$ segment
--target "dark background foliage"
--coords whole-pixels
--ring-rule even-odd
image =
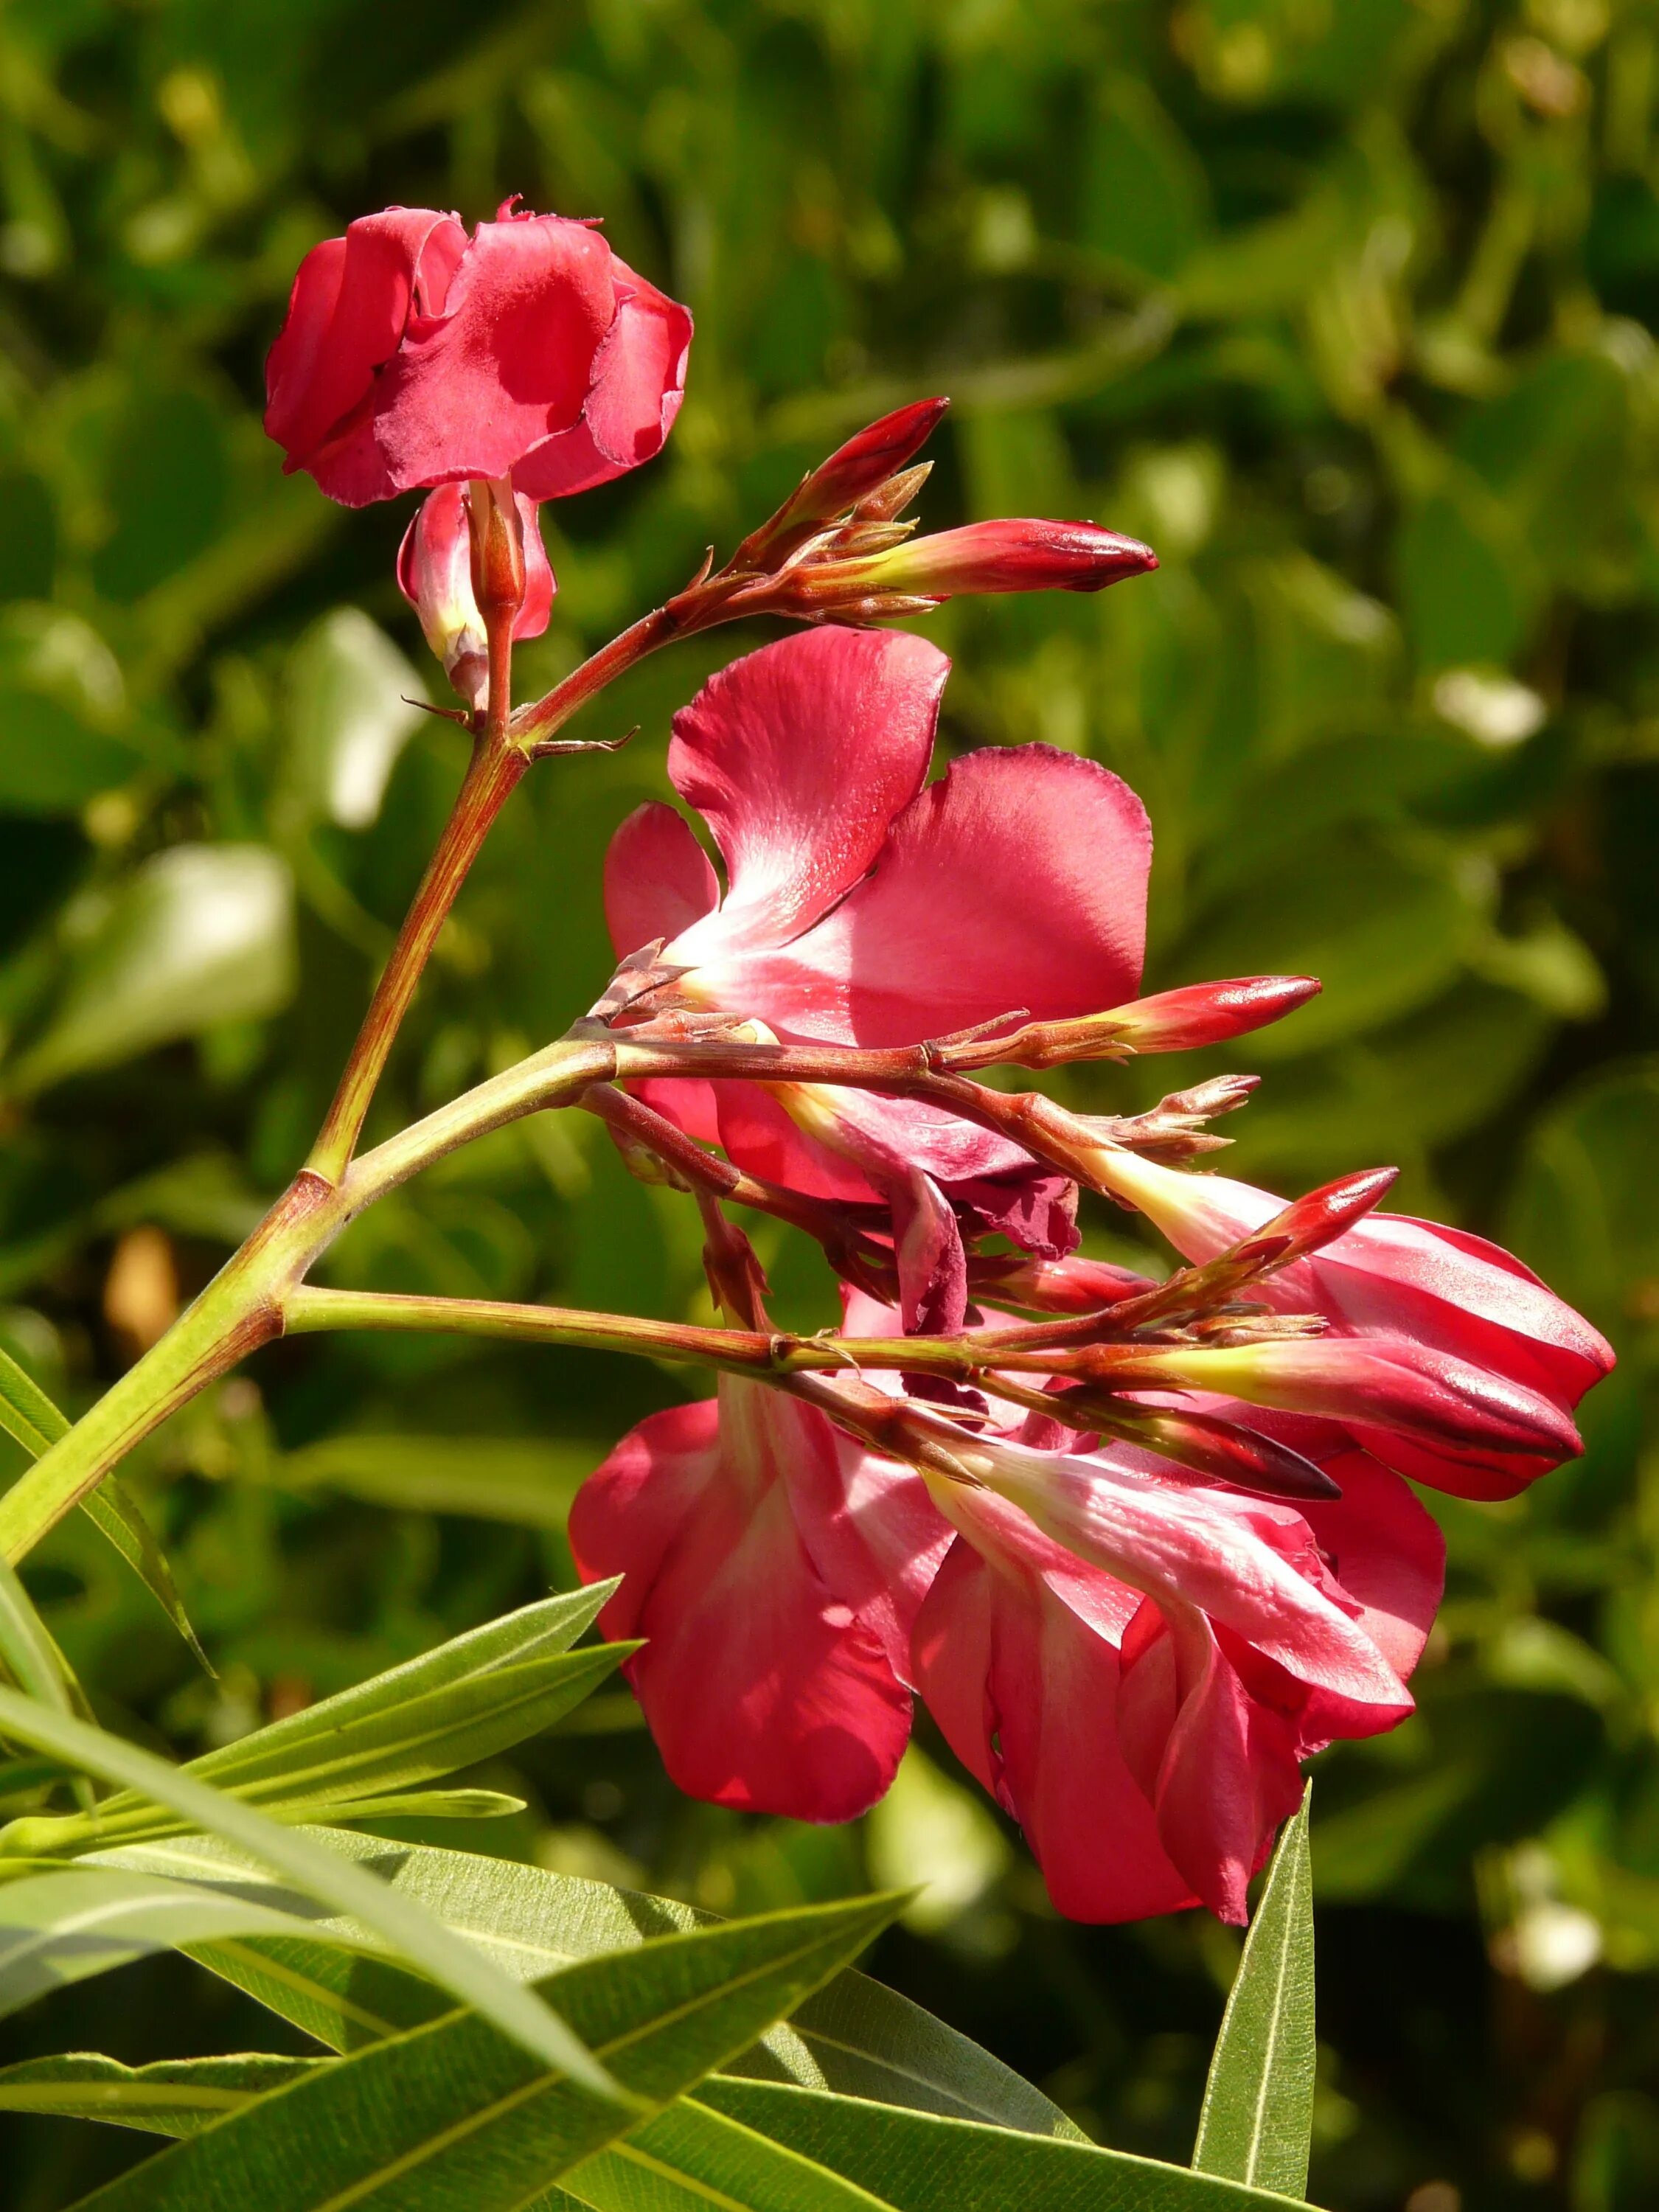
[[[1322,972],[1325,997],[1243,1051],[1268,1079],[1237,1128],[1241,1171],[1293,1191],[1343,1168],[1397,1160],[1407,1203],[1503,1237],[1614,1335],[1625,1364],[1588,1407],[1589,1455],[1509,1507],[1448,1507],[1450,1587],[1407,1727],[1322,1762],[1315,1809],[1323,2072],[1313,2194],[1351,2212],[1625,2212],[1659,2196],[1659,1478],[1642,1425],[1659,1309],[1659,650],[1658,12],[1637,0],[10,0],[0,20],[0,1318],[5,1343],[73,1407],[156,1333],[298,1164],[459,767],[459,733],[398,703],[434,680],[390,573],[403,512],[347,516],[279,468],[258,428],[260,364],[300,253],[356,214],[394,199],[489,213],[503,194],[584,215],[698,314],[690,399],[664,461],[547,517],[561,597],[523,678],[539,686],[741,533],[839,434],[908,396],[953,393],[926,517],[1085,513],[1154,541],[1162,572],[1104,596],[952,606],[924,626],[956,655],[949,740],[1085,748],[1138,784],[1157,823],[1153,983],[1268,968]],[[89,1526],[68,1527],[31,1561],[30,1582],[108,1723],[188,1754],[570,1577],[561,1523],[574,1486],[619,1432],[684,1379],[602,1358],[418,1341],[279,1346],[172,1425],[133,1470],[221,1673],[210,1683]],[[852,1832],[745,1820],[678,1800],[622,1692],[491,1772],[532,1808],[458,1839],[733,1908],[924,1877],[933,1883],[874,1966],[1033,2075],[1108,2142],[1184,2159],[1235,1939],[1197,1917],[1105,1932],[1057,1921],[1021,1848],[926,1732],[888,1805]],[[744,640],[725,633],[653,662],[590,717],[592,735],[642,727],[622,757],[538,769],[515,802],[447,933],[376,1114],[386,1126],[545,1039],[596,995],[608,969],[596,884],[609,829],[661,779],[668,715]],[[335,1256],[335,1280],[701,1311],[694,1220],[625,1176],[595,1128],[550,1121],[503,1133],[374,1212]],[[5,2054],[92,2045],[133,2059],[270,2042],[265,2019],[176,1960],[70,1991],[7,2028]],[[8,2205],[43,2212],[135,2152],[121,2136],[33,2121],[7,2130]],[[767,1237],[783,1312],[817,1326],[832,1312],[822,1267]],[[1080,1102],[1142,1096],[1169,1066],[1075,1081]]]

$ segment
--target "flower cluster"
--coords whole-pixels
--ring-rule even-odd
[[[892,1781],[920,1694],[961,1760],[1024,1827],[1062,1911],[1113,1921],[1200,1903],[1235,1923],[1312,1753],[1397,1724],[1441,1595],[1443,1545],[1413,1483],[1468,1498],[1508,1497],[1580,1448],[1572,1409],[1612,1361],[1602,1339],[1507,1254],[1460,1231],[1376,1211],[1391,1173],[1353,1176],[1293,1203],[1195,1168],[1255,1079],[1212,1079],[1139,1115],[1090,1116],[972,1079],[985,1067],[1042,1067],[1221,1042],[1288,1014],[1319,988],[1310,977],[1240,977],[1139,998],[1152,835],[1140,799],[1103,765],[1039,744],[967,752],[930,781],[947,659],[923,638],[870,627],[968,591],[1094,590],[1157,567],[1150,549],[1087,522],[1001,520],[920,538],[906,512],[927,473],[915,459],[945,403],[918,401],[853,437],[736,549],[531,708],[511,708],[511,642],[544,629],[555,588],[537,526],[537,503],[604,482],[659,451],[681,404],[691,318],[615,257],[595,228],[507,206],[473,232],[437,211],[389,209],[307,255],[269,366],[268,429],[331,497],[354,505],[421,489],[398,577],[468,711],[476,772],[379,992],[313,1165],[324,1185],[345,1163],[420,963],[495,809],[574,708],[641,653],[698,627],[758,612],[808,625],[725,668],[675,720],[668,777],[708,833],[719,868],[684,811],[653,802],[617,830],[604,877],[617,976],[568,1045],[606,1044],[609,1073],[586,1092],[635,1167],[696,1194],[725,1331],[655,1329],[653,1347],[717,1362],[719,1396],[644,1420],[581,1490],[569,1534],[584,1577],[623,1577],[601,1619],[609,1636],[644,1639],[627,1668],[674,1779],[716,1803],[823,1821],[860,1814]],[[772,1331],[755,1255],[720,1209],[730,1197],[817,1236],[844,1284],[841,1333],[799,1343]],[[1077,1212],[1085,1189],[1140,1212],[1183,1261],[1161,1282],[1080,1256]],[[599,1333],[635,1345],[653,1324],[616,1322]]]
[[[621,825],[606,864],[610,929],[638,978],[623,1035],[734,1035],[759,1046],[737,1074],[642,1076],[641,1105],[723,1152],[755,1186],[820,1201],[890,1291],[848,1291],[845,1366],[801,1395],[729,1375],[716,1400],[653,1415],[620,1444],[578,1497],[570,1535],[585,1576],[624,1575],[605,1629],[647,1642],[628,1667],[673,1778],[715,1802],[826,1821],[863,1811],[891,1781],[920,1693],[957,1755],[1024,1827],[1061,1911],[1113,1921],[1201,1902],[1233,1922],[1313,1752],[1396,1725],[1441,1593],[1442,1540],[1406,1478],[1462,1496],[1507,1496],[1578,1448],[1570,1410],[1611,1362],[1601,1339],[1508,1255],[1465,1233],[1370,1211],[1392,1177],[1356,1177],[1299,1206],[1177,1162],[1213,1143],[1202,1121],[1250,1086],[1206,1086],[1137,1121],[1096,1121],[963,1082],[951,1062],[1050,1060],[1210,1042],[1285,1012],[1315,988],[1301,979],[1247,979],[1136,1003],[1152,836],[1139,799],[1104,767],[1038,744],[969,752],[927,781],[947,662],[918,637],[828,629],[784,639],[726,668],[676,720],[668,774],[711,835],[724,884],[684,814],[653,803]],[[1079,1182],[1139,1210],[1192,1265],[1160,1285],[1076,1256]],[[959,1036],[916,1055],[921,1078],[882,1083],[884,1051]],[[875,1371],[876,1340],[898,1335],[915,1367]],[[937,1339],[963,1354],[951,1382],[924,1355]],[[816,1052],[831,1080],[791,1077]]]

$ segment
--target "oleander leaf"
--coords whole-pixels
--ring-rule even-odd
[[[830,2196],[787,2198],[761,2186],[765,2166],[744,2136],[762,2140],[865,2192],[860,2201],[887,2212],[1012,2212],[1012,2208],[1041,2207],[1042,2212],[1266,2212],[1291,2200],[1244,2185],[1088,2143],[1025,2135],[938,2115],[897,2110],[799,2087],[719,2077],[707,2081],[655,2130],[666,2154],[673,2121],[701,2107],[728,2124],[725,2134],[689,2120],[678,2130],[677,2150],[684,2172],[695,2173],[702,2203],[766,2212],[797,2203],[813,2212],[844,2203]],[[599,2212],[634,2212],[643,2200],[612,2193]],[[656,2199],[667,2212],[695,2200],[689,2195]],[[569,2176],[571,2189],[586,2194],[586,2173]]]
[[[351,1859],[129,1743],[9,1690],[0,1689],[0,1731],[104,1780],[133,1789],[167,1808],[186,1823],[223,1836],[308,1893],[354,1918],[548,2064],[564,2067],[602,2097],[615,2096],[615,2086],[569,2029],[532,1994],[412,1900],[391,1891]],[[15,1822],[0,1834],[0,1844],[14,1837],[26,1824]]]
[[[626,2087],[629,2106],[599,2097],[469,2011],[448,2015],[300,2077],[82,2199],[86,2212],[322,2212],[349,2204],[357,2212],[427,2212],[465,2203],[470,2212],[519,2212],[535,2194],[737,2053],[859,1952],[901,1908],[902,1898],[878,1896],[672,1935],[569,1966],[537,1986]]]
[[[95,2053],[72,2053],[21,2062],[0,2070],[0,2111],[97,2120],[173,2137],[191,2135],[264,2094],[331,2061],[258,2054],[157,2062],[137,2068]]]
[[[1299,2197],[1306,2187],[1316,2080],[1314,1936],[1308,1832],[1310,1784],[1301,1807],[1283,1830],[1241,1956],[1209,2070],[1193,2160],[1194,2168]]]
[[[269,1884],[258,1896],[224,1887],[212,1888],[141,1871],[79,1864],[40,1871],[25,1869],[0,1884],[0,2017],[10,2014],[55,1988],[100,1974],[152,1952],[240,1936],[305,1933],[327,1910],[313,1900]],[[356,1934],[340,1930],[328,1939],[335,1948],[358,1942]]]
[[[615,1584],[605,1583],[541,1601],[453,1639],[427,1654],[204,1755],[181,1771],[243,1801],[303,1819],[338,1805],[385,1800],[389,1793],[477,1762],[551,1725],[612,1673],[633,1646],[621,1643],[567,1650],[590,1623]],[[18,1826],[10,1846],[41,1855],[75,1852],[177,1833],[184,1824],[133,1792],[106,1799],[95,1817],[40,1818]]]
[[[730,2070],[1028,2131],[1085,2140],[1057,2106],[995,2057],[908,2000],[865,1976],[848,1970],[805,2001],[789,2019],[732,2063]],[[329,1845],[372,1868],[394,1891],[411,1897],[515,1978],[534,1978],[575,1959],[637,1944],[653,1936],[717,1923],[684,1904],[479,1855],[324,1830]],[[298,1929],[286,1937],[210,1945],[192,1953],[202,1963],[330,2047],[347,2051],[433,2017],[446,2001],[432,1984],[388,1960],[340,1948],[325,1936],[351,1923],[331,1920],[313,1937]],[[269,1880],[254,1862],[217,1838],[191,1837],[107,1853],[107,1863],[252,1893],[250,1884]]]

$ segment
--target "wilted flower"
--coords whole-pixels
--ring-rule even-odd
[[[266,432],[285,449],[287,470],[306,469],[330,497],[353,507],[459,480],[513,476],[516,489],[535,501],[586,489],[651,459],[660,448],[679,409],[692,328],[690,314],[627,267],[591,224],[518,211],[511,200],[470,236],[453,214],[395,207],[351,222],[344,236],[324,240],[300,264],[286,319],[267,360]]]

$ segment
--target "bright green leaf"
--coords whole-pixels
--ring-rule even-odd
[[[22,2062],[0,2070],[0,2111],[99,2120],[174,2137],[196,2132],[271,2089],[283,2086],[330,2061],[255,2054],[161,2062],[135,2068],[97,2054],[75,2053]]]
[[[115,1784],[136,1790],[195,1826],[223,1836],[339,1911],[350,1915],[524,2046],[608,2096],[614,2086],[562,2021],[450,1929],[341,1855],[123,1741],[7,1690],[0,1689],[0,1731]]]
[[[452,2014],[299,2079],[84,2199],[84,2212],[320,2212],[349,2205],[368,2212],[422,2212],[464,2201],[470,2212],[518,2212],[532,2196],[640,2119],[639,2104],[662,2106],[741,2049],[859,1952],[891,1917],[900,1899],[878,1898],[809,1908],[674,1936],[570,1966],[538,1986],[609,2063],[636,2103],[633,2110],[595,2095],[471,2014]]]
[[[1309,1788],[1300,1808],[1284,1827],[1245,1942],[1211,2063],[1193,2160],[1194,2168],[1299,2197],[1306,2187],[1316,2077],[1314,1934],[1308,1838]]]

